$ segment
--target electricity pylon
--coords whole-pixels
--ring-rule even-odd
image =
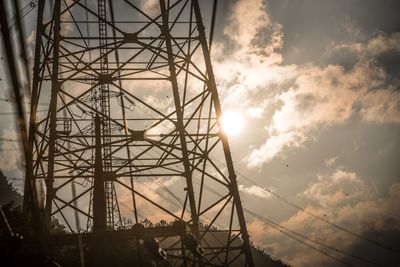
[[[65,224],[71,234],[85,230],[84,239],[90,235],[115,236],[122,232],[124,237],[138,240],[137,244],[167,260],[171,265],[212,266],[253,266],[249,239],[227,137],[218,124],[222,112],[198,0],[159,1],[158,5],[143,9],[143,5],[132,0],[118,1],[49,1],[39,0],[34,68],[29,145],[32,156],[28,160],[27,177],[33,177],[33,184],[45,188],[44,215],[45,226],[49,228],[52,216]],[[48,113],[42,117],[37,116],[37,104],[49,103]],[[24,205],[33,199],[27,190],[25,194]],[[122,218],[132,221],[132,227],[128,229]],[[150,221],[158,223],[156,227],[143,224]]]

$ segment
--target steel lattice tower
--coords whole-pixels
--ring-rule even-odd
[[[116,236],[136,239],[138,246],[148,247],[149,242],[163,248],[171,265],[212,266],[253,266],[249,239],[227,138],[220,128],[221,108],[198,0],[160,0],[157,7],[143,12],[141,4],[132,0],[118,1],[49,1],[39,0],[33,80],[31,116],[29,136],[30,157],[27,163],[27,177],[33,177],[33,185],[45,185],[44,222],[49,227],[52,216],[64,223],[70,231],[69,238],[79,231],[84,230],[83,241],[91,235],[101,235],[111,239]],[[48,112],[42,116],[37,115],[37,105],[49,103]],[[164,222],[153,227],[142,224],[148,220]],[[26,190],[24,200],[25,208],[32,198]],[[132,221],[133,226],[128,229],[122,218]]]

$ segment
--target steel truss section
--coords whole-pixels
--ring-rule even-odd
[[[54,5],[42,0],[39,4],[39,18],[43,21],[38,23],[32,96],[32,111],[38,104],[49,103],[48,114],[31,116],[29,145],[32,149],[33,182],[37,185],[45,185],[45,216],[49,225],[52,216],[63,223],[71,233],[97,231],[103,233],[126,231],[132,224],[135,229],[143,224],[151,232],[149,221],[172,228],[174,222],[183,222],[186,227],[184,232],[160,230],[164,235],[152,234],[166,252],[170,265],[213,266],[253,266],[249,241],[227,137],[220,129],[221,105],[219,100],[198,0],[160,0],[157,8],[143,10],[141,4],[132,0],[116,1],[54,1]],[[132,234],[139,240],[140,235]]]

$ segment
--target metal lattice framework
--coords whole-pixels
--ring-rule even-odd
[[[40,0],[38,8],[38,20],[33,83],[29,146],[32,150],[32,161],[27,164],[36,185],[45,184],[46,197],[44,212],[48,225],[52,216],[65,224],[70,231],[116,232],[124,226],[123,217],[138,226],[146,219],[156,222],[162,219],[168,225],[173,222],[184,222],[185,228],[173,227],[155,230],[147,229],[148,235],[157,238],[160,245],[167,253],[168,260],[172,265],[191,264],[222,266],[236,265],[253,266],[247,231],[228,142],[219,125],[221,109],[198,0],[160,0],[158,6],[144,11],[141,5],[132,0],[118,1],[48,1]],[[40,118],[36,113],[37,104],[49,103],[48,113]],[[29,193],[25,191],[25,204],[32,200]],[[210,190],[219,193],[210,195]]]

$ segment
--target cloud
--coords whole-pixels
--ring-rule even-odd
[[[62,23],[61,25],[60,33],[62,36],[66,36],[74,31],[74,27],[69,23]],[[66,21],[71,21],[72,19],[71,13],[70,12],[66,12],[61,15],[61,20]],[[72,5],[74,1],[72,0],[68,0],[64,2],[65,4],[65,6],[61,6],[61,10],[65,10],[63,9]]]
[[[1,141],[0,158],[0,168],[2,171],[9,172],[20,170],[24,168],[23,163],[24,162],[23,157],[21,143],[17,141]],[[19,138],[18,134],[15,130],[10,128],[4,129],[1,137],[6,140],[18,140]]]
[[[261,45],[264,45],[263,50],[267,53],[272,53],[276,49],[281,48],[283,39],[281,28],[279,24],[272,22],[266,11],[264,1],[260,0],[248,0],[246,1],[237,1],[233,7],[231,15],[229,19],[229,24],[224,28],[224,33],[243,49],[255,52],[260,52]],[[265,46],[267,42],[268,46]]]
[[[272,159],[286,147],[290,146],[291,147],[300,147],[306,137],[298,132],[293,131],[285,133],[271,136],[267,139],[265,143],[258,148],[254,148],[246,159],[249,167],[253,167],[262,165],[263,163]]]
[[[388,82],[388,74],[383,66],[378,63],[377,58],[388,51],[400,51],[400,32],[391,35],[377,34],[364,43],[359,42],[331,44],[329,52],[333,58],[339,51],[352,53],[357,57],[354,65],[349,69],[337,64],[322,66],[311,63],[300,65],[284,65],[280,51],[283,46],[284,36],[282,27],[271,20],[262,0],[237,1],[233,7],[224,32],[232,43],[217,44],[213,54],[225,54],[220,52],[229,51],[226,57],[217,56],[214,64],[224,110],[234,108],[239,111],[247,113],[264,122],[264,132],[260,131],[260,136],[264,135],[264,141],[253,146],[246,159],[247,167],[258,167],[283,153],[287,148],[302,147],[303,143],[311,138],[316,138],[320,129],[346,123],[352,116],[357,116],[360,120],[370,123],[400,123],[400,92],[396,89],[396,85]],[[354,21],[347,21],[345,26],[350,31],[356,31]],[[230,51],[227,47],[233,47]]]
[[[182,211],[177,206],[177,201],[171,198],[171,196],[165,191],[169,190],[176,193],[176,190],[167,189],[173,186],[176,188],[180,187],[178,185],[180,178],[178,177],[172,177],[167,179],[160,179],[144,181],[135,183],[135,190],[165,208],[177,214]],[[146,200],[139,196],[136,196],[136,205],[141,218],[146,218],[153,222],[157,222],[163,219],[169,221],[173,218],[161,210],[160,210]],[[132,196],[131,192],[124,190],[120,190],[119,201],[124,209],[121,210],[123,216],[129,218],[133,216],[132,212],[133,212]],[[171,201],[166,201],[166,199],[171,199]]]
[[[338,158],[338,156],[334,157],[333,157],[325,160],[325,164],[328,168],[329,167],[333,166],[336,162]]]
[[[330,126],[346,122],[353,115],[357,113],[362,120],[373,123],[400,123],[400,91],[394,91],[391,85],[386,84],[386,76],[381,67],[370,65],[373,63],[360,61],[350,72],[346,72],[343,66],[337,65],[329,65],[325,67],[303,66],[292,87],[276,94],[273,99],[282,104],[275,110],[269,123],[266,127],[268,138],[265,143],[251,152],[248,158],[248,166],[256,166],[271,159],[280,153],[285,147],[299,147],[308,137],[313,136],[322,127]],[[281,141],[278,145],[277,140]]]
[[[259,186],[255,185],[250,186],[248,187],[244,185],[240,184],[238,186],[240,192],[242,192],[251,195],[256,196],[260,198],[268,199],[272,197],[271,193],[269,191],[270,189],[263,188]]]
[[[366,181],[354,172],[338,169],[326,176],[318,175],[315,181],[310,184],[299,196],[308,202],[303,211],[299,211],[279,224],[296,232],[301,233],[313,239],[350,254],[354,247],[372,245],[367,242],[327,224],[309,215],[308,213],[316,214],[329,221],[360,235],[367,235],[372,232],[386,233],[387,237],[381,236],[380,242],[385,243],[392,233],[400,233],[400,209],[398,205],[400,193],[400,183],[391,184],[386,195],[379,195],[374,185]],[[268,243],[268,248],[274,256],[283,260],[294,266],[335,266],[336,262],[306,247],[271,228],[265,228],[265,230],[256,233],[256,242],[261,244]],[[379,258],[379,262],[382,262],[379,255],[368,255],[365,251],[357,251],[359,256],[373,260]],[[382,251],[383,255],[390,261],[394,260],[392,256]],[[258,224],[254,221],[249,226]],[[372,246],[375,250],[379,248]],[[376,240],[376,236],[371,239]]]
[[[350,203],[359,201],[361,199],[366,199],[376,193],[372,186],[367,184],[353,172],[348,172],[338,169],[329,176],[317,176],[318,181],[309,185],[307,189],[303,193],[304,196],[323,207],[334,207],[342,205],[343,203],[347,205]]]
[[[355,19],[354,19],[347,15],[345,15],[343,20],[340,22],[339,22],[341,27],[343,28],[344,32],[348,34],[352,39],[357,40],[361,40],[365,38],[365,33],[364,33],[362,28]]]
[[[149,15],[153,16],[159,13],[160,11],[159,1],[157,0],[141,0],[140,2],[140,6],[141,10],[145,12],[147,14],[151,14]]]
[[[343,43],[333,43],[330,48],[332,53],[342,50],[348,50],[353,52],[357,55],[359,59],[364,61],[368,61],[376,57],[385,52],[390,51],[400,51],[400,32],[395,32],[389,35],[383,32],[379,32],[364,43],[363,42]]]
[[[399,91],[380,90],[376,90],[365,95],[362,99],[360,113],[363,119],[366,121],[374,123],[400,123],[400,95]]]

